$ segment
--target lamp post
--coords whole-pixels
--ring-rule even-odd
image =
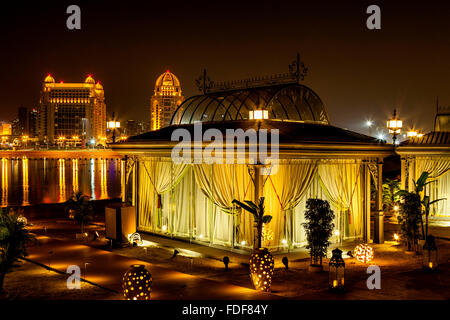
[[[393,117],[387,121],[387,128],[392,136],[393,143],[394,147],[395,148],[397,136],[398,135],[400,134],[402,126],[402,120],[400,120],[397,116],[396,109],[394,109],[393,113]]]
[[[109,121],[107,124],[107,128],[112,129],[112,134],[113,132],[112,138],[112,142],[115,143],[116,138],[115,134],[115,130],[116,128],[120,128],[120,122],[116,121],[115,114],[113,111],[112,121]]]

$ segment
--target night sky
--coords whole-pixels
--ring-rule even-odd
[[[183,94],[187,97],[198,93],[195,81],[205,67],[213,80],[222,81],[286,72],[298,51],[310,72],[303,83],[318,93],[328,109],[332,124],[366,133],[363,126],[366,119],[372,118],[382,127],[395,106],[407,125],[414,125],[427,131],[433,127],[437,95],[441,105],[450,105],[450,1],[444,1],[298,1],[132,1],[74,1],[16,1],[7,5],[3,3],[0,12],[0,120],[11,120],[16,117],[18,106],[34,107],[38,104],[41,85],[46,74],[51,73],[57,81],[80,82],[90,73],[104,85],[108,115],[115,111],[120,119],[149,119],[149,102],[156,78],[168,68],[181,80]],[[81,30],[67,30],[66,25],[66,7],[72,4],[79,4],[82,13]],[[366,7],[372,3],[381,6],[381,30],[372,31],[366,28]]]

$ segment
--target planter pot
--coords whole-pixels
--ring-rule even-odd
[[[309,272],[318,273],[323,271],[323,266],[321,265],[310,265],[309,264],[308,269]]]
[[[146,270],[144,265],[134,264],[136,265],[131,265],[129,270],[124,274],[122,284],[123,292],[125,299],[130,300],[150,300],[151,293],[152,289],[152,277],[150,273]]]
[[[274,258],[270,253],[267,248],[255,249],[251,256],[250,263],[250,275],[255,289],[267,292],[271,291],[270,290],[271,283],[274,267]]]
[[[425,245],[426,241],[427,240],[418,240],[418,246],[417,244],[416,249],[415,251],[417,255],[422,255],[423,253],[423,246]]]

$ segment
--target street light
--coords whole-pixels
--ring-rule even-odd
[[[396,113],[396,109],[394,109],[393,116],[392,118],[387,121],[387,127],[389,131],[389,132],[392,136],[393,141],[393,145],[395,146],[398,133],[399,134],[400,134],[402,126],[402,120],[399,120]]]
[[[115,120],[115,114],[113,111],[112,121],[108,121],[107,124],[107,128],[113,130],[113,133],[112,138],[114,144],[116,139],[115,134],[115,130],[116,128],[120,128],[120,122]]]

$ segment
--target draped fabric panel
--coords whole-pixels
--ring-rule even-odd
[[[277,247],[284,238],[287,242],[291,242],[293,230],[292,219],[293,210],[298,204],[304,195],[315,175],[317,168],[317,162],[309,160],[291,160],[281,162],[276,173],[268,177],[264,187],[264,193],[266,204],[266,212],[273,216],[272,221],[265,228],[269,229],[273,235],[271,240],[264,240],[264,246],[271,247]]]
[[[252,243],[253,227],[253,217],[248,213],[241,210],[236,210],[231,202],[235,199],[241,201],[253,199],[254,189],[252,181],[245,164],[193,164],[195,181],[208,199],[221,209],[219,213],[213,216],[213,225],[223,225],[228,226],[234,220],[236,227],[236,242],[241,243],[243,240],[249,247]],[[220,237],[219,228],[214,228],[215,233],[212,238]],[[223,216],[224,212],[235,216],[233,217]],[[233,232],[232,227],[225,227]],[[220,235],[223,239],[224,234]]]
[[[323,161],[318,168],[319,180],[328,198],[335,209],[336,223],[337,228],[343,238],[356,237],[360,237],[362,230],[362,218],[363,214],[362,199],[362,168],[361,161],[353,160],[334,160],[329,162]]]
[[[431,215],[438,217],[450,217],[450,157],[418,157],[416,160],[416,169],[415,176],[417,180],[424,171],[430,172],[430,178],[435,181],[427,185],[425,189],[425,193],[430,196],[431,201],[439,199],[447,198],[436,203],[431,207]]]
[[[161,195],[171,191],[182,179],[188,168],[188,164],[174,164],[170,159],[150,158],[141,158],[139,161],[139,197],[148,201],[139,201],[139,228],[145,231],[153,231],[161,229],[164,224],[169,229],[172,225],[169,217],[173,208],[169,206],[164,207],[164,202],[168,204],[172,203],[172,193],[168,196],[162,197]],[[163,215],[165,216],[163,220]]]
[[[450,171],[450,157],[434,157],[432,158],[416,158],[416,171],[415,175],[417,180],[424,171],[431,173],[430,174],[430,179],[437,179]]]
[[[139,223],[139,230],[194,239],[209,244],[231,246],[235,243],[251,249],[254,239],[254,227],[252,215],[233,206],[232,201],[236,199],[241,201],[254,199],[254,186],[246,164],[173,164],[170,159],[152,158],[140,158],[129,177],[135,176],[133,183],[137,180]],[[360,235],[362,231],[362,183],[363,175],[359,173],[361,162],[352,160],[286,160],[279,163],[278,171],[269,177],[264,177],[265,183],[263,191],[265,198],[266,213],[273,216],[272,222],[264,227],[267,237],[264,243],[265,247],[276,249],[286,246],[281,240],[286,239],[288,243],[296,246],[305,244],[304,230],[301,224],[304,220],[305,203],[308,198],[320,198],[329,201],[336,215],[342,219],[335,223],[347,238]],[[346,213],[350,209],[352,215],[350,225]]]

